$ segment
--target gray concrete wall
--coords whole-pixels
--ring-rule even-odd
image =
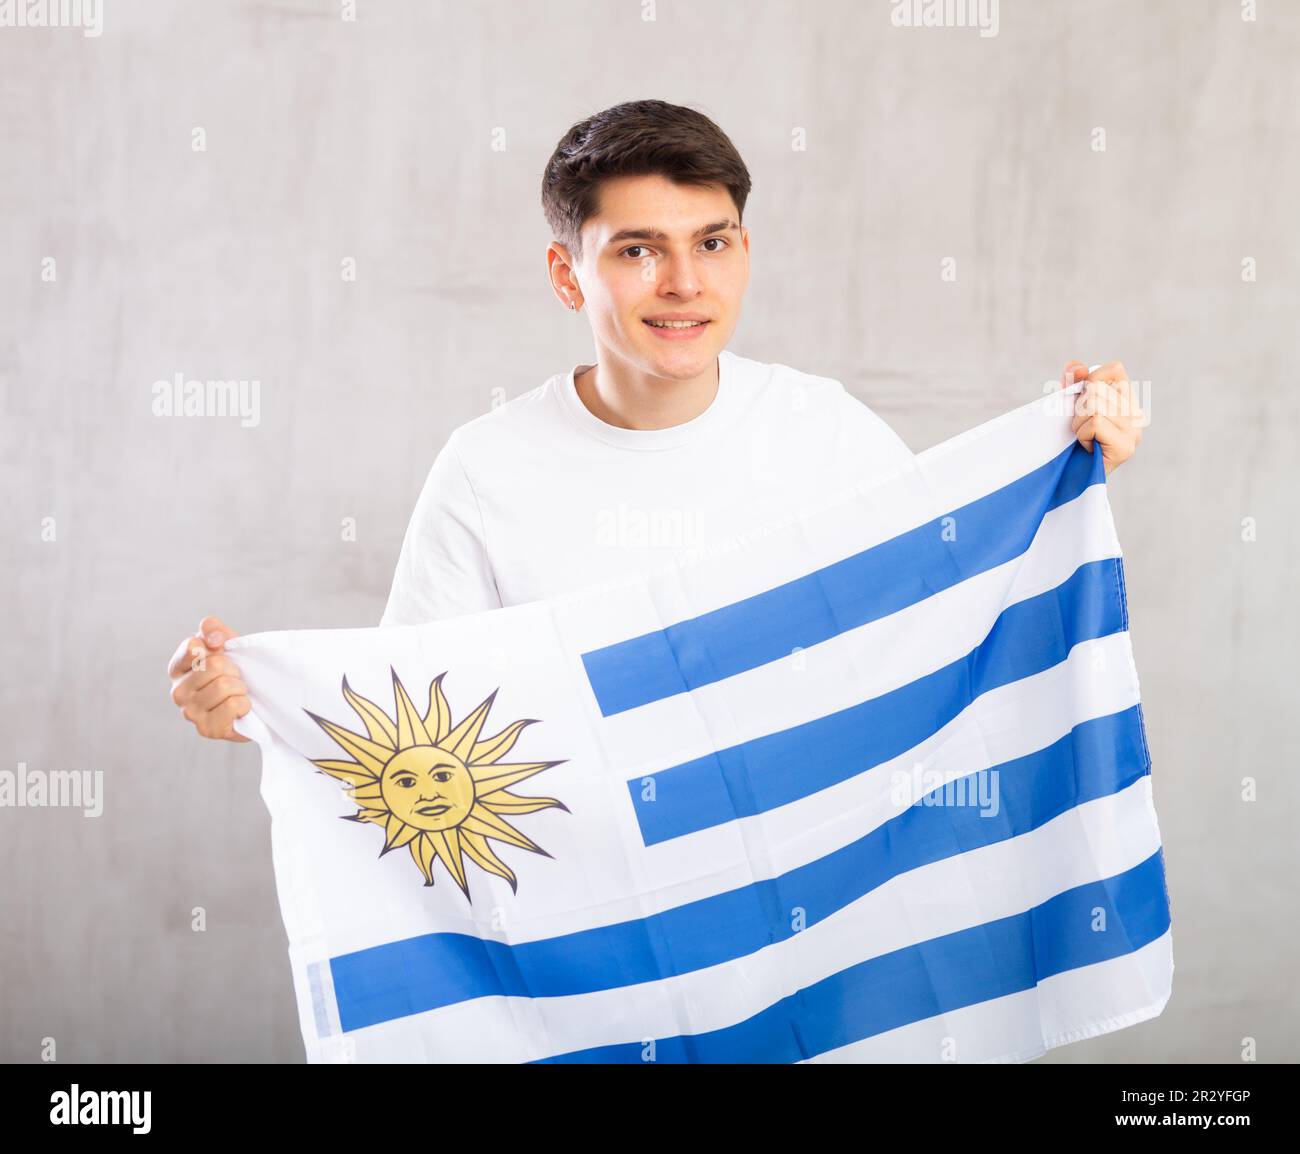
[[[539,171],[571,122],[620,100],[653,96],[701,107],[731,134],[752,169],[752,278],[735,351],[841,378],[919,450],[1028,399],[1070,359],[1119,359],[1150,388],[1151,423],[1137,457],[1112,477],[1174,909],[1175,996],[1159,1021],[1055,1052],[1044,1061],[1238,1061],[1249,1037],[1261,1061],[1300,1060],[1300,1002],[1293,996],[1298,748],[1295,728],[1297,393],[1287,380],[1300,298],[1298,5],[1261,2],[1258,21],[1242,21],[1238,0],[1002,0],[997,31],[893,28],[887,1],[658,3],[549,1],[545,4],[362,2],[352,24],[334,0],[109,2],[98,38],[74,29],[0,29],[0,378],[2,413],[0,760],[5,768],[102,770],[107,800],[101,817],[64,809],[0,809],[0,1059],[35,1062],[50,1037],[61,1060],[302,1060],[254,746],[200,741],[170,703],[164,665],[178,640],[213,611],[242,631],[377,623],[407,518],[430,461],[452,428],[592,353],[584,316],[564,313],[546,287]],[[260,380],[260,423],[153,416],[153,382],[176,376]],[[342,518],[356,518],[357,540],[340,540]],[[356,283],[341,280],[343,258],[356,258]]]

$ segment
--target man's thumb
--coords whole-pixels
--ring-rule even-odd
[[[201,622],[199,628],[199,634],[209,649],[218,649],[229,639],[239,635],[216,616],[207,616]]]

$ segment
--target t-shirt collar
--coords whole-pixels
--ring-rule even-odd
[[[558,390],[563,407],[571,419],[585,432],[615,446],[637,450],[656,450],[676,448],[698,438],[718,425],[721,413],[729,406],[733,389],[734,356],[725,348],[718,355],[719,377],[717,393],[708,407],[695,417],[683,423],[662,429],[646,430],[629,429],[609,424],[588,410],[576,391],[575,377],[590,365],[575,364],[560,381]]]

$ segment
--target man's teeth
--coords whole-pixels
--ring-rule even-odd
[[[675,328],[688,328],[708,323],[704,321],[660,321],[650,320],[645,322],[654,327]]]

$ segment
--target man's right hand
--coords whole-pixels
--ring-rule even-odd
[[[171,659],[167,673],[172,680],[171,699],[203,737],[247,743],[250,739],[236,732],[233,727],[234,720],[247,714],[251,708],[246,687],[234,662],[224,651],[225,640],[238,635],[218,618],[210,616],[201,621],[198,634],[184,639]]]

